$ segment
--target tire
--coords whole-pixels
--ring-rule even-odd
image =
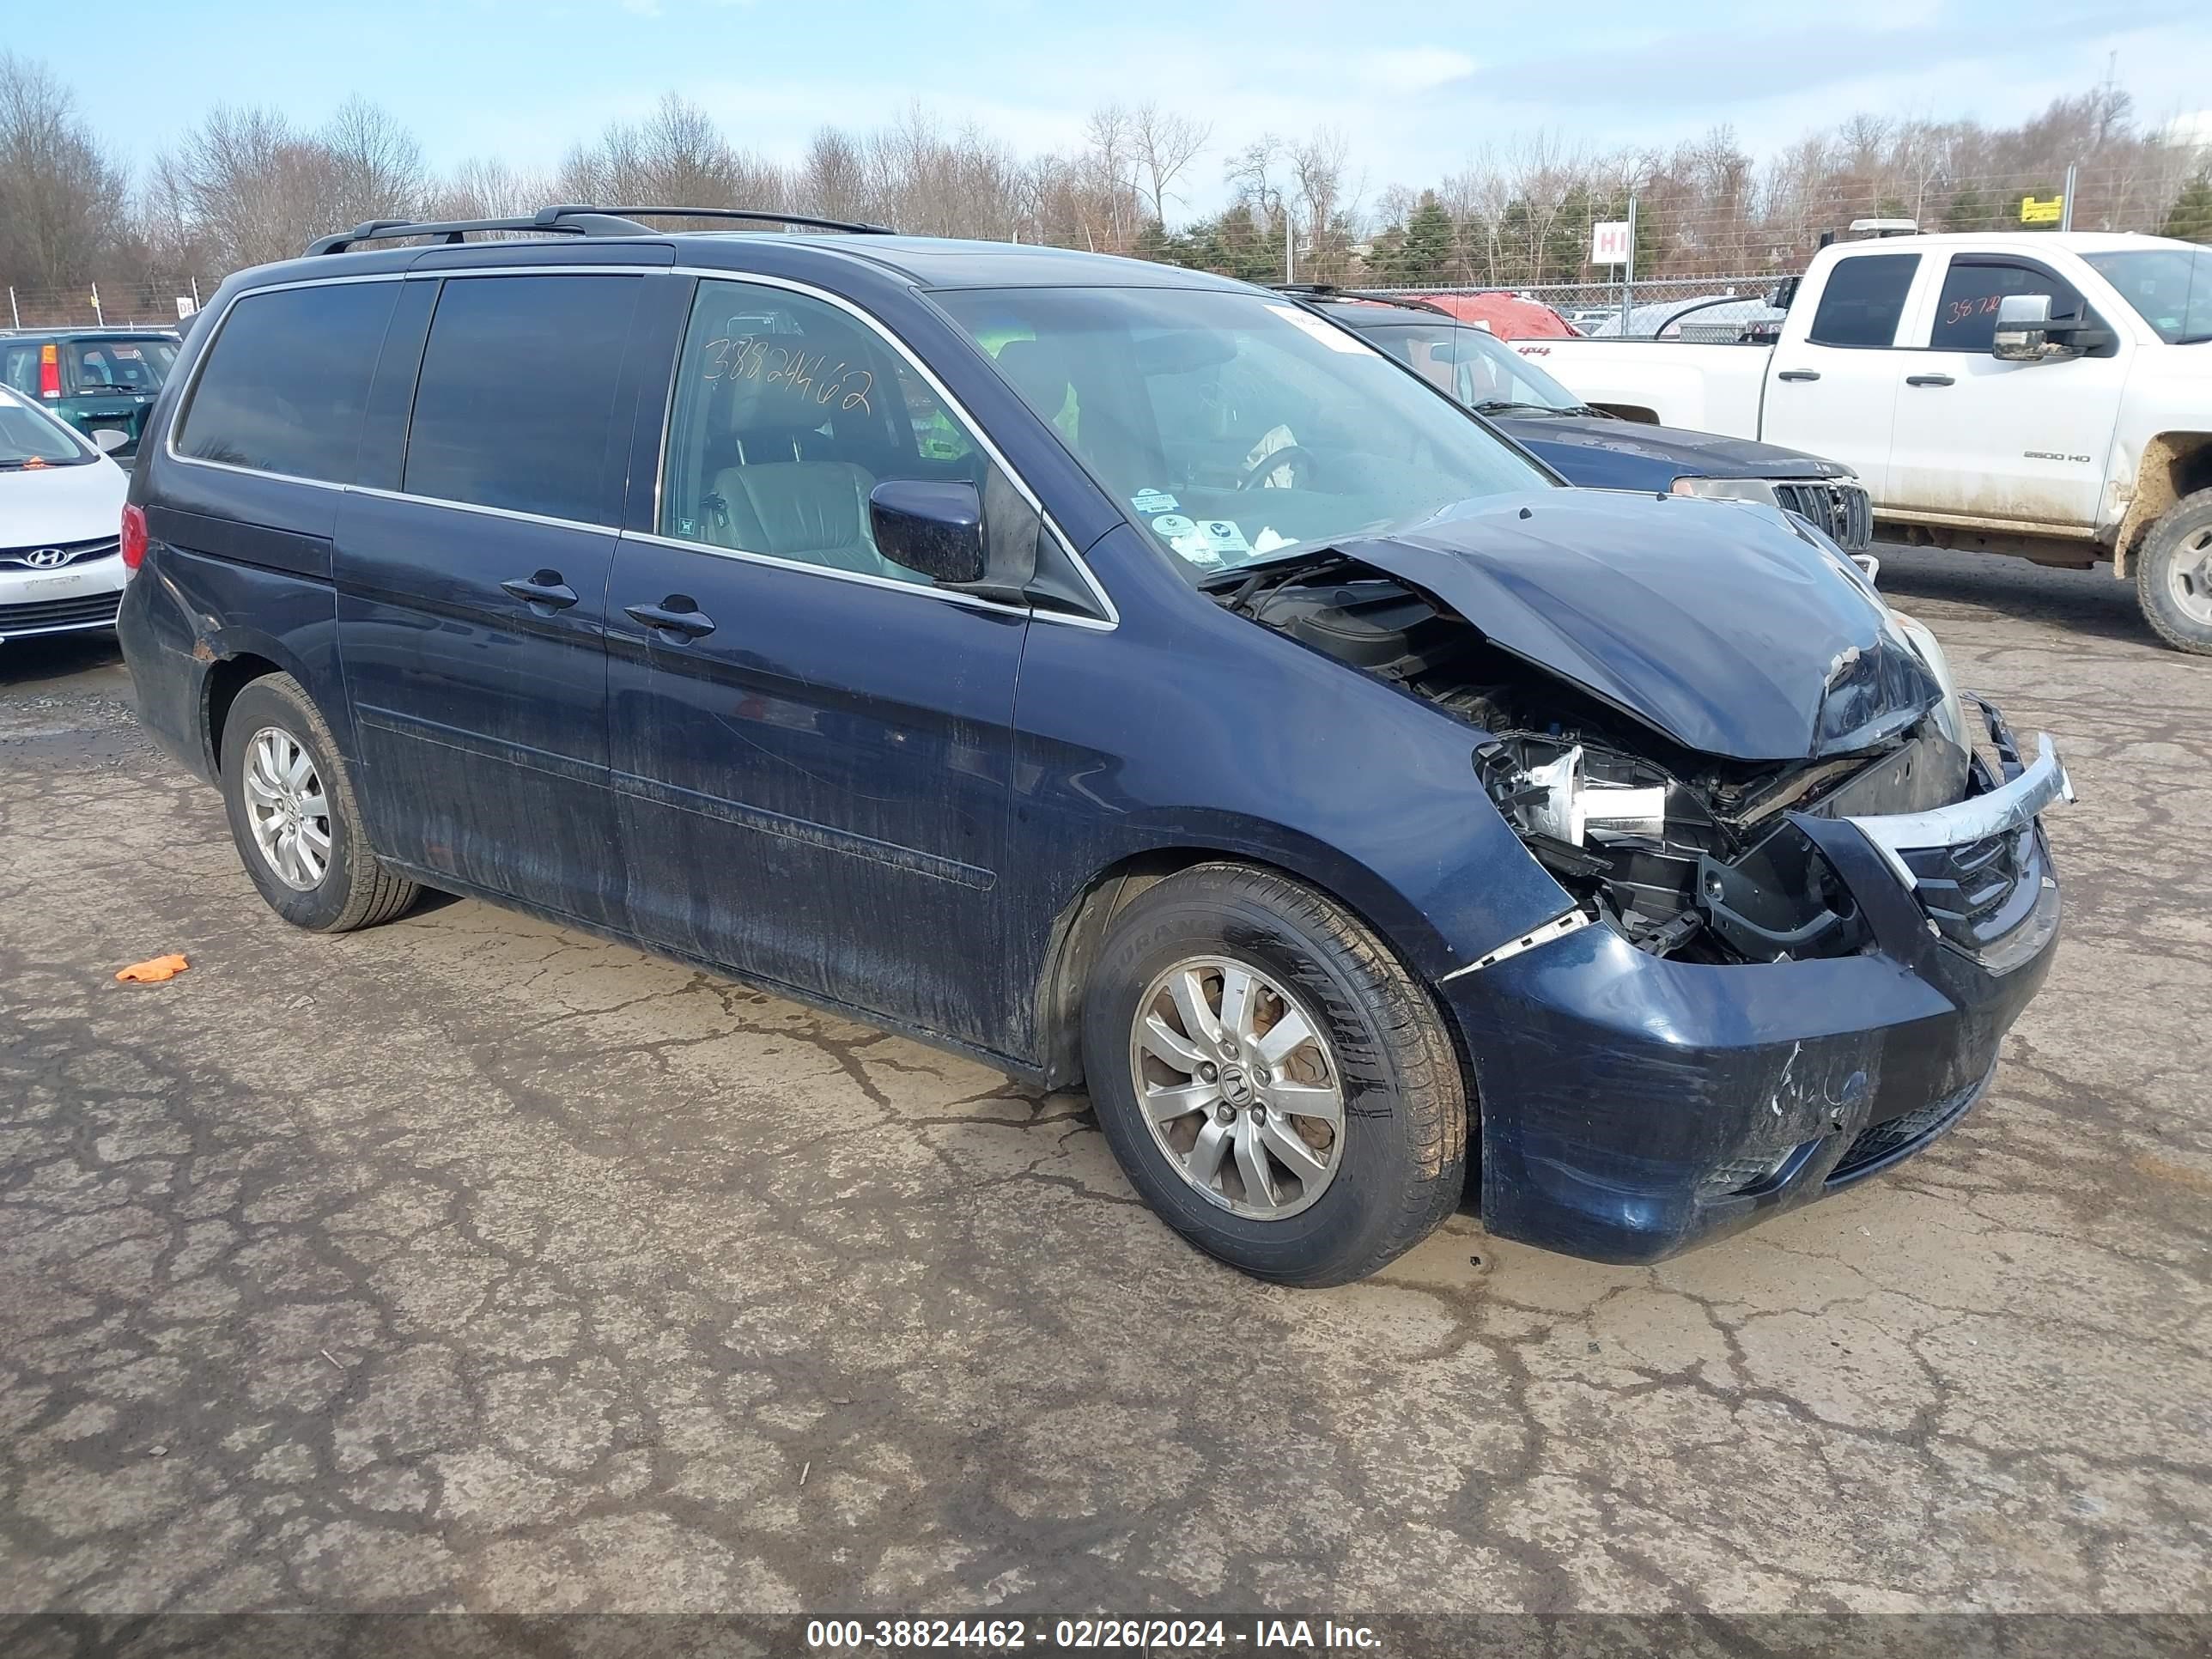
[[[2138,604],[2153,629],[2171,647],[2196,654],[2212,654],[2212,489],[2185,495],[2155,523],[2135,556]]]
[[[279,672],[251,682],[236,695],[224,721],[221,757],[221,782],[231,830],[246,872],[271,908],[292,925],[317,933],[343,933],[392,920],[405,911],[419,895],[416,884],[386,869],[366,847],[356,797],[330,728],[313,702],[293,677]],[[303,831],[288,854],[265,850],[256,823],[267,826],[273,803],[278,825],[296,821]],[[303,758],[307,769],[295,786],[282,759]],[[303,816],[289,821],[282,807],[285,794],[307,809]],[[274,772],[283,787],[272,795],[265,781]],[[255,754],[265,738],[272,746]]]
[[[1467,1089],[1453,1045],[1431,998],[1358,918],[1315,890],[1272,872],[1227,863],[1189,868],[1146,890],[1113,924],[1085,987],[1082,1036],[1091,1097],[1103,1133],[1132,1184],[1156,1212],[1196,1247],[1255,1277],[1305,1288],[1345,1284],[1373,1273],[1429,1234],[1455,1207],[1463,1189],[1468,1115]],[[1325,1099],[1333,1076],[1340,1104],[1334,1127],[1297,1109]],[[1241,1049],[1236,1059],[1203,1066],[1207,1040]],[[1289,1023],[1293,1012],[1321,1038],[1281,1052],[1300,1028]],[[1195,1038],[1179,990],[1206,1003]],[[1241,1006],[1251,1040],[1232,1040],[1226,1013]],[[1247,1150],[1268,1153],[1255,1189],[1247,1173]],[[1232,969],[1250,983],[1241,1000],[1231,987]],[[1215,1169],[1203,1193],[1193,1169]]]

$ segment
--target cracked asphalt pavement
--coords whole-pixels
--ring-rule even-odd
[[[1195,1610],[2212,1610],[2212,1136],[2203,1098],[2212,945],[2212,665],[2160,648],[2110,575],[1892,550],[1883,585],[1943,635],[1966,682],[2061,739],[2082,800],[2051,820],[2070,911],[2055,974],[2009,1042],[1994,1091],[1957,1133],[1898,1172],[1656,1269],[1596,1267],[1491,1240],[1467,1212],[1372,1282],[1319,1294],[1259,1285],[1194,1255],[1135,1203],[1079,1096],[1033,1097],[984,1067],[475,902],[447,902],[345,939],[294,933],[262,906],[238,866],[216,797],[167,764],[137,730],[110,642],[16,642],[0,657],[0,1609]],[[118,986],[115,969],[172,950],[193,965],[167,985]]]

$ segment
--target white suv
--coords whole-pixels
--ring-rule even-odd
[[[0,386],[0,644],[21,636],[112,627],[126,577],[118,537],[129,477],[102,449],[12,390]]]

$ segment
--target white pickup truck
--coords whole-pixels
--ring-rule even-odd
[[[1789,298],[1778,342],[1771,346],[1655,340],[1522,340],[1516,346],[1594,406],[1631,418],[1763,441],[1826,457],[1854,468],[1873,496],[1878,535],[1887,540],[2021,555],[2045,564],[2086,567],[2106,559],[2136,583],[2139,603],[2154,629],[2176,647],[2212,655],[2212,247],[2121,233],[1908,235],[1833,245],[1818,254]]]

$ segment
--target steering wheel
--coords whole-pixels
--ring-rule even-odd
[[[1310,476],[1316,468],[1316,457],[1304,447],[1293,443],[1273,450],[1250,465],[1236,486],[1241,491],[1263,487],[1262,481],[1285,467],[1304,470]]]

